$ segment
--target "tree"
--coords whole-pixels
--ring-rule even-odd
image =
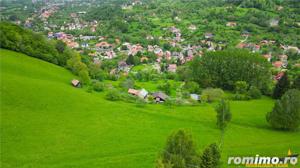
[[[104,90],[105,86],[104,84],[98,81],[93,82],[93,86],[92,84],[93,90],[94,90],[98,92],[102,92]]]
[[[289,81],[287,73],[284,73],[284,74],[279,80],[277,83],[273,92],[273,98],[278,99],[289,89],[290,85],[290,81]]]
[[[222,130],[224,130],[227,125],[228,122],[230,122],[232,116],[230,110],[229,102],[224,100],[223,98],[219,103],[215,109],[217,113],[217,126]]]
[[[137,56],[129,55],[127,59],[126,58],[126,63],[129,65],[137,65],[139,62],[139,58]]]
[[[294,79],[293,83],[292,88],[299,89],[300,91],[300,75],[299,75]]]
[[[85,70],[81,70],[80,72],[79,70],[78,76],[79,74],[80,81],[84,84],[89,84],[90,82],[90,78],[88,73],[89,72]]]
[[[219,167],[219,164],[221,156],[218,146],[214,143],[205,148],[201,157],[200,167],[203,168],[215,168]]]
[[[190,167],[187,165],[197,165],[198,159],[196,158],[198,158],[194,142],[190,133],[185,130],[181,129],[173,133],[168,137],[166,145],[164,150],[161,155],[161,160],[158,165],[165,165],[162,167],[166,168],[170,165],[172,165],[172,168],[183,168]]]
[[[280,100],[277,100],[273,109],[272,112],[267,113],[266,118],[268,122],[273,128],[287,130],[293,130],[298,128],[300,124],[300,91],[296,89],[292,89],[285,92],[285,93],[281,98]]]

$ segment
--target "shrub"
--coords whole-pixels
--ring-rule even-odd
[[[134,88],[135,82],[133,79],[129,78],[126,79],[120,82],[120,87],[122,87],[124,89],[128,90],[130,88]]]
[[[290,90],[289,90],[283,95],[281,99],[276,102],[272,112],[269,112],[266,116],[266,118],[269,123],[273,128],[287,130],[293,130],[298,128],[300,124],[300,91],[296,89],[292,89]]]
[[[185,82],[184,86],[183,84],[183,89],[189,92],[190,93],[198,93],[200,89],[199,85],[198,84],[198,83],[191,81],[187,81],[189,82]]]
[[[97,91],[98,92],[102,92],[104,90],[105,86],[106,85],[98,81],[94,81],[96,82],[93,82],[92,87],[93,85],[93,90]]]
[[[235,84],[235,92],[239,94],[245,94],[247,92],[248,86],[247,82],[243,81],[237,81]]]
[[[206,88],[208,89],[204,89],[202,92],[201,98],[202,97],[207,97],[207,101],[210,102],[218,101],[224,97],[224,91],[222,89],[216,88]]]
[[[237,93],[235,94],[230,98],[233,100],[250,100],[251,97],[250,96],[246,94],[241,94]]]
[[[251,98],[253,99],[257,99],[261,98],[262,95],[260,91],[257,87],[253,86],[251,86],[248,91],[247,95]]]
[[[147,103],[144,99],[138,98],[137,98],[135,102],[137,107],[145,107]]]
[[[165,81],[165,82],[157,87],[159,89],[166,93],[168,95],[172,94],[171,93],[171,83],[170,85],[169,81]]]
[[[118,90],[114,89],[110,89],[106,95],[105,98],[108,100],[114,101],[121,100],[121,95]]]

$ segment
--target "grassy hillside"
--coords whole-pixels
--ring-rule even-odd
[[[166,138],[174,129],[183,128],[191,130],[200,150],[205,146],[219,139],[220,133],[215,125],[216,121],[213,105],[185,106],[172,108],[161,105],[148,105],[142,108],[123,102],[111,102],[104,99],[102,93],[89,93],[82,89],[73,88],[70,84],[70,80],[74,78],[73,74],[62,68],[9,50],[0,50],[1,80],[1,166],[6,168],[15,167],[73,167],[134,168],[138,167],[149,168],[154,167],[154,162],[159,152],[165,144]],[[240,155],[285,155],[290,147],[293,152],[300,152],[300,132],[283,132],[271,130],[265,120],[265,114],[273,107],[273,100],[266,98],[259,100],[237,102],[231,102],[233,117],[226,134],[222,160],[226,163],[227,156]]]

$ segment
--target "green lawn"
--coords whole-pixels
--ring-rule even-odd
[[[1,50],[0,60],[1,93],[1,167],[5,168],[16,167],[44,167],[48,168],[65,167],[79,168],[90,167],[113,168],[153,168],[155,160],[165,143],[167,137],[174,129],[185,128],[191,130],[198,147],[201,151],[206,145],[219,140],[220,132],[216,127],[215,113],[212,105],[186,106],[172,108],[161,105],[148,105],[142,108],[132,104],[121,102],[111,102],[104,99],[102,93],[89,93],[82,89],[73,88],[70,84],[70,80],[75,78],[71,73],[63,68],[11,51]],[[273,101],[267,97],[260,100],[236,102],[231,102],[233,117],[225,136],[225,142],[222,157],[225,168],[227,156],[244,155],[285,155],[289,148],[294,152],[300,152],[300,132],[281,132],[270,129],[265,120],[265,114],[272,109]]]

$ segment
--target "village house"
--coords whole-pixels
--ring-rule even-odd
[[[266,59],[267,59],[268,62],[271,62],[272,56],[270,53],[269,54],[265,54],[262,56]]]
[[[194,25],[192,24],[187,28],[191,31],[194,31],[198,28]]]
[[[226,25],[228,27],[233,27],[237,26],[237,23],[235,22],[227,22]]]
[[[154,51],[154,47],[152,45],[148,45],[147,48],[148,52],[153,52]]]
[[[81,40],[87,41],[90,40],[98,38],[95,36],[86,36],[80,35],[79,38]]]
[[[71,48],[78,48],[79,46],[80,45],[76,42],[70,41],[71,42],[66,42],[66,45]]]
[[[147,98],[148,94],[148,91],[144,90],[146,89],[141,89],[138,94],[138,98],[139,97],[143,99]]]
[[[281,60],[279,61],[286,62],[288,60],[288,56],[284,54],[280,55],[277,57]]]
[[[145,56],[144,56],[140,58],[140,62],[142,63],[146,63],[148,60],[149,59]]]
[[[143,51],[143,47],[139,44],[134,45],[130,46],[129,47],[128,55],[133,55],[133,56],[137,54],[138,52],[142,52]]]
[[[273,27],[278,26],[279,22],[279,20],[277,19],[271,19],[269,25],[270,23],[270,27]]]
[[[99,50],[104,51],[112,48],[112,45],[108,43],[103,41],[104,42],[97,43],[95,46],[97,50]]]
[[[129,72],[130,70],[130,66],[124,61],[119,61],[118,64],[118,71],[120,71]]]
[[[165,101],[169,98],[165,93],[161,92],[156,92],[151,95],[154,97],[155,102],[160,103]]]
[[[71,84],[75,87],[81,87],[80,81],[76,79],[73,79],[71,82]]]
[[[177,68],[177,65],[175,64],[169,64],[168,68],[168,72],[172,72],[175,73]]]
[[[107,59],[114,59],[112,58],[116,57],[116,53],[112,50],[108,51],[105,51],[105,55],[104,58]]]
[[[128,93],[135,96],[138,96],[139,92],[138,90],[133,89],[129,88],[131,89],[128,89]]]
[[[166,51],[165,54],[166,61],[167,60],[171,60],[171,52],[170,51]]]
[[[204,36],[206,39],[210,39],[214,37],[214,35],[212,33],[208,32],[209,33],[205,33]]]
[[[273,65],[275,68],[279,68],[283,67],[283,62],[281,61],[275,61],[273,64]]]
[[[157,55],[155,56],[162,57],[163,55],[164,54],[162,49],[158,47],[156,48],[155,48],[153,52]]]
[[[277,81],[281,79],[284,75],[284,72],[282,71],[280,72],[276,75],[274,76],[274,80],[278,80]]]
[[[197,94],[190,94],[190,98],[193,100],[198,101],[200,100],[200,96]]]

